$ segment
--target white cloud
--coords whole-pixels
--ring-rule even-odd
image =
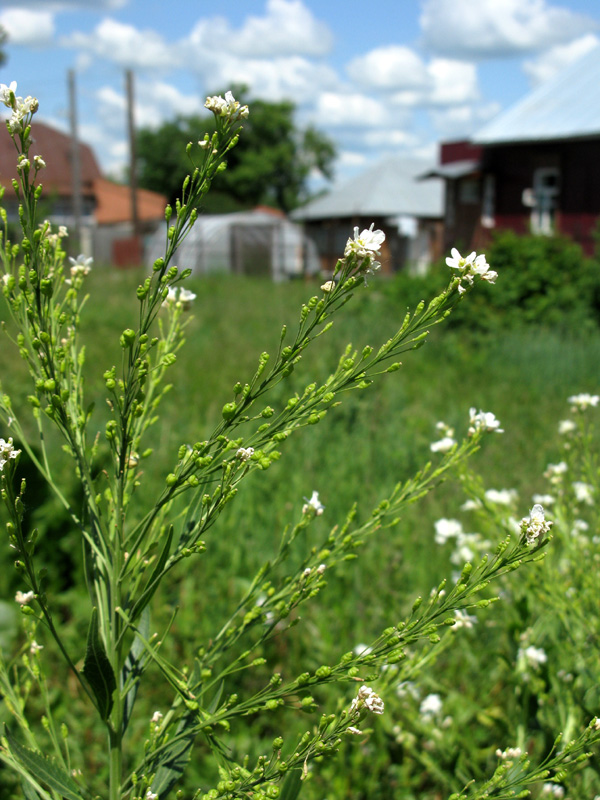
[[[393,94],[391,99],[395,105],[406,107],[451,106],[479,102],[480,96],[476,68],[474,64],[456,60],[435,58],[427,66],[427,82],[421,89],[405,90]]]
[[[456,106],[444,109],[434,109],[431,113],[431,118],[435,128],[442,140],[470,136],[486,122],[499,113],[501,107],[499,103],[493,102],[487,104]]]
[[[367,131],[364,135],[364,142],[370,148],[380,149],[383,148],[411,148],[415,147],[419,144],[419,140],[414,134],[410,133],[403,129],[385,129],[383,130],[377,130]]]
[[[420,20],[426,47],[439,54],[463,58],[479,58],[508,56],[523,53],[532,53],[567,42],[586,33],[594,24],[591,20],[562,6],[551,5],[545,0],[479,0],[475,3],[471,0],[425,0]]]
[[[318,95],[316,105],[316,118],[319,124],[334,127],[342,126],[351,128],[362,127],[375,127],[384,125],[388,119],[387,108],[383,103],[375,99],[359,93],[351,93],[331,92],[325,91]]]
[[[547,51],[535,60],[527,60],[522,67],[534,86],[546,81],[569,64],[586,54],[600,43],[599,39],[594,33],[589,33],[565,45],[559,45]]]
[[[171,119],[177,115],[188,116],[201,112],[204,106],[203,101],[198,95],[185,95],[174,86],[163,82],[138,81],[135,90],[135,123],[137,127],[145,127],[156,128],[166,119]]]
[[[53,15],[48,11],[37,11],[20,8],[8,8],[0,13],[0,23],[7,31],[10,44],[30,46],[42,46],[48,43],[53,39],[55,28]]]
[[[347,71],[351,79],[362,85],[384,89],[406,89],[421,88],[428,80],[427,72],[424,64],[420,57],[408,47],[392,45],[375,49],[352,60],[347,67]]]
[[[204,50],[229,53],[244,57],[259,58],[294,55],[321,56],[330,51],[333,39],[328,27],[314,17],[311,11],[299,0],[268,0],[265,17],[249,16],[239,29],[233,29],[224,17],[216,17],[200,20],[190,34],[189,43],[193,46]]]
[[[159,70],[177,66],[180,60],[177,48],[167,44],[159,34],[151,30],[142,31],[130,25],[121,23],[109,18],[104,18],[91,34],[76,32],[62,39],[63,46],[81,49],[85,52],[116,63],[123,67]]]

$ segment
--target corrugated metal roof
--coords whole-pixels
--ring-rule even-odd
[[[487,144],[584,137],[600,134],[600,45],[545,82],[519,102],[506,111],[501,113],[477,132],[472,141],[477,144]]]
[[[334,187],[328,194],[313,201],[293,213],[292,218],[300,220],[310,220],[330,218],[365,217],[386,217],[404,215],[420,217],[441,217],[443,206],[443,183],[437,180],[419,181],[418,177],[434,166],[431,162],[397,157],[390,157],[378,163],[354,178]]]

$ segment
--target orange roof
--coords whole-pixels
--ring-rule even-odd
[[[131,221],[131,195],[129,187],[98,177],[93,183],[93,190],[96,200],[96,205],[94,216],[97,224],[108,224]],[[159,220],[164,219],[164,214],[167,203],[167,197],[147,189],[138,189],[136,193],[138,218],[142,222]]]

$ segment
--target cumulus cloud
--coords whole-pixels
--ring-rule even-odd
[[[600,44],[600,40],[594,33],[589,33],[565,45],[559,45],[547,51],[534,60],[525,61],[523,68],[533,86],[539,85],[553,76],[569,64],[578,59]]]
[[[333,127],[365,128],[382,126],[388,122],[388,110],[385,104],[371,97],[358,93],[330,92],[326,91],[319,94],[317,98],[315,112],[317,120],[322,124]]]
[[[375,49],[352,60],[347,67],[347,71],[350,78],[360,84],[374,88],[389,89],[409,89],[420,88],[426,85],[429,79],[426,68],[422,60],[413,50],[404,46],[393,45]]]
[[[217,17],[200,20],[192,30],[189,40],[192,45],[206,50],[230,53],[243,57],[262,58],[289,55],[321,56],[327,54],[332,47],[333,37],[328,27],[314,17],[311,11],[299,0],[268,0],[265,16],[249,16],[240,28],[234,29],[225,18]]]
[[[413,107],[446,106],[461,105],[478,102],[480,98],[476,67],[471,63],[449,59],[439,59],[432,60],[426,67],[427,81],[422,88],[397,92],[392,95],[391,101],[398,106]]]
[[[82,10],[91,11],[114,10],[121,8],[127,5],[130,0],[19,0],[19,8],[43,8],[52,12],[56,12],[70,10]]]
[[[116,63],[123,67],[143,69],[166,69],[179,65],[179,58],[177,48],[168,45],[159,34],[151,30],[142,31],[129,24],[125,24],[106,17],[98,25],[91,34],[76,32],[62,39],[63,46],[76,48]]]
[[[6,30],[11,44],[37,47],[48,44],[54,38],[55,27],[53,14],[47,10],[39,11],[22,8],[8,8],[0,13],[0,23]]]
[[[432,109],[431,114],[432,122],[441,139],[449,139],[470,136],[480,127],[500,112],[501,108],[499,103],[493,102],[484,104],[456,106],[444,109]]]
[[[545,0],[478,0],[477,4],[469,0],[425,0],[420,20],[423,33],[423,42],[426,47],[439,54],[461,58],[482,58],[512,56],[516,54],[534,53],[560,44],[564,44],[588,32],[595,25],[590,19],[567,8],[550,4]]]

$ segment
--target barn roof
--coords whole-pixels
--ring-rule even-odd
[[[46,194],[51,193],[61,196],[69,196],[72,192],[72,148],[70,136],[37,120],[31,130],[32,145],[30,150],[31,156],[40,155],[45,161],[47,166],[38,176],[39,182],[43,183]],[[16,167],[17,157],[14,143],[5,126],[0,125],[0,185],[10,187],[13,178],[18,178]],[[101,177],[101,172],[90,146],[79,142],[82,193],[93,194],[93,182]]]
[[[363,171],[360,175],[333,187],[327,194],[312,201],[292,214],[295,220],[313,220],[330,218],[385,217],[405,215],[430,218],[442,216],[443,202],[443,187],[441,181],[420,181],[416,179],[434,165],[420,160],[390,157]]]
[[[520,101],[493,119],[477,132],[472,141],[476,144],[490,145],[490,144],[579,138],[600,135],[600,46],[597,46],[538,87]]]

